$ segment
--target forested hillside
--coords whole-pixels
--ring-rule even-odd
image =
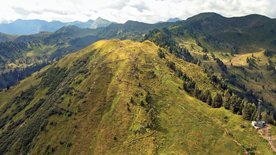
[[[51,32],[44,32],[37,34],[32,35],[12,36],[10,41],[0,43],[0,74],[3,78],[0,79],[0,88],[4,88],[9,87],[13,85],[34,71],[38,71],[41,67],[46,66],[43,64],[48,64],[59,59],[65,55],[79,50],[91,44],[92,43],[102,39],[107,39],[116,38],[125,39],[142,40],[144,34],[151,30],[155,28],[160,28],[174,24],[172,23],[148,24],[133,21],[129,21],[124,24],[112,24],[105,28],[92,29],[88,29],[80,28],[76,26],[70,26],[64,27],[53,33]]]
[[[224,85],[226,84],[230,90],[242,98],[246,98],[251,102],[257,103],[260,98],[263,102],[263,119],[271,123],[275,122],[271,120],[276,116],[275,108],[276,102],[276,51],[273,42],[276,38],[276,37],[272,32],[276,29],[274,20],[258,15],[253,15],[236,18],[225,18],[217,14],[209,13],[200,14],[176,25],[166,28],[153,30],[145,36],[145,40],[150,40],[154,42],[158,45],[167,49],[178,57],[190,62],[197,64],[203,68],[209,75],[213,77],[214,81],[218,81]],[[207,37],[215,37],[212,41],[208,41]],[[257,28],[262,24],[265,28]],[[230,36],[238,36],[239,39]],[[251,26],[247,24],[251,22]]]
[[[113,40],[103,40],[95,43],[75,53],[69,55],[33,74],[8,90],[0,93],[0,154],[7,154],[138,154],[227,154],[273,154],[272,150],[266,141],[251,126],[249,119],[256,117],[256,107],[254,103],[250,103],[245,99],[241,100],[238,96],[226,89],[220,82],[216,81],[201,67],[177,57],[165,48],[160,47],[149,41],[139,42],[115,39]],[[273,125],[270,130],[275,133],[276,129]]]

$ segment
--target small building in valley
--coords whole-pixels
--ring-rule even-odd
[[[265,127],[265,121],[252,121],[252,126],[256,129]]]

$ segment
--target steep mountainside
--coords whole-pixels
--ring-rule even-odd
[[[264,103],[263,105],[269,107],[276,106],[276,52],[273,42],[276,38],[273,32],[276,31],[276,25],[275,20],[259,15],[251,15],[243,17],[233,18],[226,18],[214,13],[204,13],[190,18],[185,21],[178,22],[173,26],[159,30],[154,30],[147,34],[145,38],[150,40],[163,47],[168,49],[179,57],[183,58],[188,61],[198,64],[210,73],[213,73],[223,81],[236,93],[247,98],[252,102],[257,103],[257,99],[262,99]],[[276,118],[276,111],[272,108],[267,109],[271,109],[270,114]],[[264,119],[267,120],[266,115],[262,115]]]
[[[207,104],[191,96],[186,89],[209,91],[208,100],[224,90],[217,84],[213,82],[199,66],[182,60],[162,48],[149,41],[145,41],[141,43],[128,40],[122,41],[116,39],[99,41],[75,53],[69,55],[33,74],[8,90],[0,92],[0,154],[124,154],[243,154],[247,153],[264,154],[273,154],[268,144],[250,125],[249,121],[242,120],[242,116],[233,114],[223,108],[212,108]],[[217,100],[215,96],[212,106],[216,106]],[[275,133],[275,126],[271,130]]]
[[[276,21],[267,17],[259,15],[251,15],[240,17],[226,18],[218,14],[214,13],[203,13],[187,19],[188,20],[179,22],[178,26],[173,28],[172,33],[180,37],[186,36],[190,36],[197,39],[201,44],[201,45],[209,50],[234,53],[240,53],[255,52],[263,48],[273,50],[276,46]]]
[[[8,87],[19,81],[31,73],[38,70],[42,67],[51,62],[59,59],[65,55],[69,53],[77,51],[91,44],[92,43],[102,39],[118,38],[123,39],[142,40],[144,34],[151,30],[155,28],[160,28],[171,25],[173,23],[147,24],[133,21],[129,21],[124,24],[112,24],[106,28],[90,29],[86,29],[80,28],[76,26],[68,26],[64,27],[53,33],[51,32],[42,32],[38,34],[30,35],[13,36],[12,41],[8,42],[0,42],[0,89],[3,88]],[[102,21],[104,19],[98,19],[98,21]]]

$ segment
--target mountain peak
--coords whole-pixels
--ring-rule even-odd
[[[99,27],[105,27],[109,26],[112,22],[109,21],[100,17],[98,17],[90,26],[89,28],[95,29]]]
[[[166,21],[169,22],[174,22],[181,21],[181,19],[176,17],[174,18],[170,18]]]
[[[99,17],[94,21],[98,21],[105,20],[107,19],[101,18],[103,17]]]
[[[262,20],[262,21],[266,20],[270,20],[272,19],[268,17],[263,15],[257,14],[250,14],[245,16],[239,17],[232,17],[232,19],[235,18],[245,19],[254,20],[254,19],[257,20]]]
[[[65,26],[56,31],[58,33],[70,32],[69,31],[71,32],[80,30],[82,28],[77,27],[79,26],[71,25],[67,25],[69,26]]]
[[[206,13],[201,13],[196,15],[186,19],[189,20],[202,20],[208,18],[215,18],[213,19],[218,18],[216,19],[226,18],[221,15],[213,12],[204,12]]]
[[[146,23],[145,23],[133,20],[129,20],[124,23],[126,25],[137,24],[142,24],[140,23],[144,24],[148,24]]]

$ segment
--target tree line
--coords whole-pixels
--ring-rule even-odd
[[[223,107],[228,110],[229,110],[233,113],[238,115],[242,115],[243,119],[248,120],[256,120],[257,114],[257,105],[258,104],[249,102],[247,98],[243,98],[243,99],[228,89],[226,84],[220,82],[220,80],[215,76],[214,75],[209,77],[214,83],[213,84],[218,85],[218,88],[222,89],[220,90],[222,91],[213,93],[208,89],[203,90],[199,88],[196,82],[190,77],[179,69],[177,69],[174,62],[168,61],[167,66],[174,71],[175,71],[176,75],[183,80],[183,88],[187,93],[214,108],[219,108]],[[271,124],[275,124],[275,120],[272,111],[267,111],[265,110],[262,114],[262,119]],[[220,85],[217,84],[219,83]]]
[[[212,94],[209,89],[205,90],[200,90],[194,81],[189,77],[185,74],[181,77],[183,81],[183,89],[191,95],[214,108],[218,108],[223,107],[226,109],[230,110],[235,114],[242,115],[244,119],[249,120],[254,120],[256,117],[256,104],[254,103],[249,103],[246,99],[242,99],[233,93],[231,93],[228,89],[223,93],[219,93],[217,92]]]
[[[163,28],[162,30],[155,29],[151,31],[149,31],[149,33],[145,35],[144,40],[149,40],[153,42],[157,45],[168,50],[171,53],[184,60],[188,62],[194,63],[194,64],[198,63],[198,59],[195,59],[190,53],[188,49],[180,47],[177,44],[171,37],[171,33],[167,28]]]

